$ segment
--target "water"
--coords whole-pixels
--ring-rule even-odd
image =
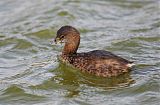
[[[0,0],[0,78],[0,104],[3,105],[78,105],[160,105],[160,1],[156,0]],[[132,72],[117,77],[109,78],[104,78],[96,77],[86,74],[84,74],[70,67],[63,65],[57,60],[57,56],[61,51],[61,45],[50,44],[55,36],[57,30],[63,25],[68,25],[68,24],[76,27],[81,33],[81,44],[78,51],[81,52],[99,49],[108,50],[127,59],[134,61],[136,65]]]

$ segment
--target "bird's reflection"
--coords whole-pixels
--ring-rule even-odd
[[[127,87],[134,83],[135,81],[131,78],[130,73],[128,73],[121,75],[117,77],[106,78],[98,77],[89,74],[83,73],[80,71],[65,64],[61,63],[60,63],[58,67],[55,69],[50,70],[49,72],[53,74],[54,76],[49,79],[46,80],[41,84],[35,86],[31,86],[30,88],[35,89],[46,90],[50,92],[51,91],[57,91],[61,93],[66,97],[71,98],[77,96],[79,96],[82,92],[87,91],[94,88],[97,90],[98,89],[106,91],[110,91],[110,90],[122,88]]]
[[[60,88],[66,89],[68,91],[66,95],[64,96],[70,97],[77,96],[82,91],[80,90],[86,89],[83,87],[87,86],[99,88],[106,89],[115,89],[117,88],[129,86],[129,85],[134,83],[135,81],[130,77],[130,73],[128,73],[121,75],[117,77],[106,78],[98,77],[97,77],[93,75],[86,74],[74,69],[74,68],[68,66],[68,65],[61,63],[60,62],[59,67],[52,71],[55,75],[51,80],[61,85],[62,87]]]

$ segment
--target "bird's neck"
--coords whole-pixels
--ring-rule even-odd
[[[69,37],[67,38],[65,44],[62,54],[63,55],[69,55],[67,56],[74,54],[78,53],[77,52],[77,50],[79,46],[80,42],[80,36],[79,35],[75,35],[71,37]]]

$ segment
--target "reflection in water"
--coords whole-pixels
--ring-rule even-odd
[[[81,73],[79,70],[75,69],[72,68],[66,65],[61,63],[57,69],[52,71],[55,75],[56,76],[52,77],[50,81],[51,81],[60,85],[61,87],[62,88],[68,91],[67,95],[65,96],[71,97],[79,94],[79,93],[83,87],[83,85],[86,85],[90,87],[94,87],[107,90],[109,91],[110,90],[122,87],[122,88],[130,85],[136,82],[130,77],[130,73],[127,73],[123,75],[118,76],[118,77],[105,78],[99,77],[95,77],[93,74],[92,76],[88,74]]]

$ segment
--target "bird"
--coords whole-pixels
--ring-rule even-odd
[[[64,43],[64,47],[59,57],[61,61],[74,67],[81,71],[81,72],[91,74],[100,77],[112,77],[116,76],[129,72],[131,69],[135,64],[131,61],[125,59],[108,51],[102,50],[95,50],[87,52],[83,52],[77,53],[78,48],[80,43],[80,32],[75,28],[73,26],[65,25],[66,26],[62,26],[57,32],[56,35],[55,40],[54,40],[57,45],[58,42],[63,43]]]

